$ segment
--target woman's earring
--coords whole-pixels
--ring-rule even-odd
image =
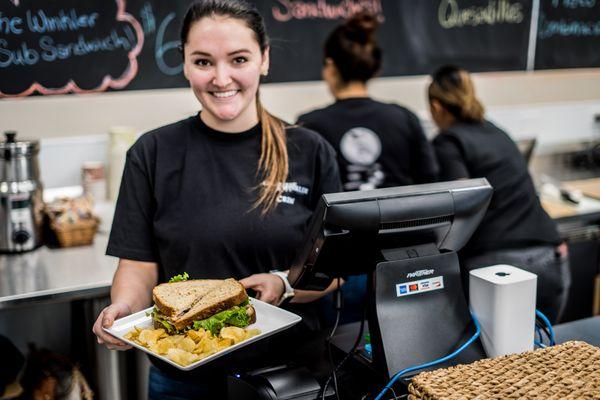
[[[263,71],[261,74],[261,75],[266,77],[267,75],[268,77],[268,69],[267,71]]]

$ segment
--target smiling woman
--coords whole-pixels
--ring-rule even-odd
[[[182,23],[181,41],[184,59],[184,73],[202,108],[201,112],[186,119],[143,134],[128,152],[107,253],[120,258],[112,289],[112,304],[101,313],[93,327],[99,341],[114,349],[126,349],[126,345],[102,331],[117,319],[150,306],[152,288],[158,283],[186,271],[192,279],[237,279],[259,299],[276,305],[294,294],[286,283],[286,273],[273,270],[285,270],[293,262],[306,234],[309,220],[322,194],[341,190],[334,150],[317,134],[304,128],[288,126],[261,107],[259,95],[260,78],[269,70],[269,43],[262,17],[251,4],[237,0],[203,0],[191,6]],[[152,369],[149,393],[149,399],[222,398],[226,373],[222,366],[212,365],[192,376],[183,376],[153,359],[158,369]],[[290,309],[303,316],[304,325],[291,337],[301,343],[307,336],[307,329],[317,328],[315,307],[309,303],[327,293],[297,291]],[[254,348],[263,354],[255,358],[247,349],[231,366],[239,370],[258,367],[257,362],[283,362],[277,356],[294,357],[289,351],[274,351],[273,345],[263,349],[257,344]]]
[[[287,179],[288,161],[283,123],[261,107],[258,95],[258,88],[261,75],[267,75],[269,66],[269,41],[262,16],[252,7],[243,2],[216,1],[197,3],[190,8],[184,19],[181,34],[181,41],[184,53],[184,73],[200,103],[207,112],[200,115],[202,120],[211,127],[224,132],[240,132],[256,124],[259,119],[262,124],[261,157],[259,161],[259,172],[265,173],[265,178],[260,187],[260,194],[254,205],[256,207],[262,206],[265,213],[274,207],[280,195],[277,185]]]
[[[237,132],[258,123],[257,104],[257,93],[261,74],[266,74],[269,66],[268,50],[261,51],[251,29],[242,21],[225,17],[206,18],[192,26],[187,36],[187,41],[184,45],[184,75],[189,80],[192,90],[203,106],[202,120],[210,126],[226,132]]]

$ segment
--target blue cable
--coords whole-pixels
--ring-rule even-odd
[[[552,346],[556,344],[555,341],[555,337],[553,329],[551,324],[549,320],[543,313],[536,309],[536,315],[543,320],[547,327],[550,334],[550,345]]]
[[[426,363],[405,369],[397,373],[384,388],[374,400],[381,400],[385,394],[401,376],[407,373],[439,364],[449,360],[456,356],[477,339],[480,335],[480,326],[474,314],[471,313],[472,318],[476,328],[475,334],[465,343],[458,349],[452,353],[442,358]],[[550,334],[550,345],[555,345],[555,336],[549,319],[542,313],[536,309],[536,315],[543,320],[547,327]],[[543,343],[536,341],[533,342],[540,347],[546,347]],[[537,333],[541,335],[539,329]]]
[[[381,400],[387,391],[392,388],[393,384],[403,375],[409,372],[425,368],[442,363],[451,359],[460,353],[472,343],[479,337],[481,332],[479,323],[473,313],[471,313],[471,316],[476,328],[476,331],[474,335],[458,349],[452,353],[444,357],[427,363],[404,369],[397,373],[384,388],[374,400]]]
[[[540,342],[536,340],[534,340],[534,344],[539,347],[542,348],[546,348],[547,346]]]
[[[543,344],[543,339],[540,328],[539,329],[536,325],[535,329],[538,336],[538,341]]]

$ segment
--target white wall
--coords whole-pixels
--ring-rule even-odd
[[[38,138],[105,134],[112,125],[132,125],[141,132],[184,117],[196,112],[199,106],[188,88],[150,91],[130,91],[83,95],[39,96],[20,99],[0,99],[0,113],[1,129],[17,129],[22,136]],[[483,73],[474,75],[479,94],[490,111],[512,107],[523,111],[531,105],[539,109],[539,105],[556,104],[564,105],[572,103],[600,101],[600,69],[535,72]],[[302,112],[329,102],[331,98],[322,82],[264,84],[261,91],[264,104],[277,115],[292,122]],[[398,102],[426,115],[426,105],[425,90],[429,78],[422,76],[412,77],[383,78],[373,80],[369,90],[374,97],[387,101]],[[533,132],[536,124],[543,121],[529,120]],[[553,119],[550,114],[544,118]]]
[[[0,130],[15,129],[23,137],[43,139],[41,161],[43,174],[48,187],[72,184],[79,179],[81,161],[106,160],[106,134],[112,125],[129,125],[141,132],[181,119],[194,113],[200,108],[197,101],[187,88],[151,91],[131,91],[86,95],[39,96],[20,99],[0,99]],[[600,69],[582,69],[534,72],[483,73],[474,75],[478,94],[487,108],[489,117],[509,130],[515,138],[538,136],[538,152],[551,151],[566,143],[600,139],[600,124],[593,119],[600,113]],[[293,123],[300,113],[329,103],[332,99],[322,82],[304,82],[302,83],[266,84],[261,89],[263,103],[271,112]],[[423,118],[426,128],[433,134],[432,125],[427,121],[428,116],[425,92],[428,82],[428,76],[377,78],[370,85],[370,95],[381,100],[400,103],[414,110]],[[55,139],[74,136],[80,137],[75,139]]]

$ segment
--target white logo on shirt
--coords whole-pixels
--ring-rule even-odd
[[[277,199],[277,203],[283,203],[292,205],[295,204],[296,198],[294,195],[299,196],[307,196],[309,192],[308,187],[302,186],[295,182],[279,182],[278,185],[278,190],[282,193]]]
[[[355,127],[344,134],[341,139],[340,144],[340,149],[342,154],[350,163],[364,166],[368,166],[376,162],[380,155],[382,146],[381,141],[377,134],[368,128],[362,127]]]
[[[292,197],[283,195],[279,195],[281,196],[278,196],[277,201],[279,203],[283,203],[292,205],[294,204],[296,199]]]
[[[364,127],[355,127],[345,133],[342,137],[340,143],[340,151],[347,162],[344,190],[368,190],[377,188],[385,181],[385,175],[381,166],[377,161],[381,155],[382,147],[381,141],[378,135],[373,131]]]
[[[296,193],[302,195],[307,195],[309,191],[307,187],[299,185],[298,184],[297,182],[286,182],[284,183],[278,183],[278,188],[281,192],[286,193]]]

